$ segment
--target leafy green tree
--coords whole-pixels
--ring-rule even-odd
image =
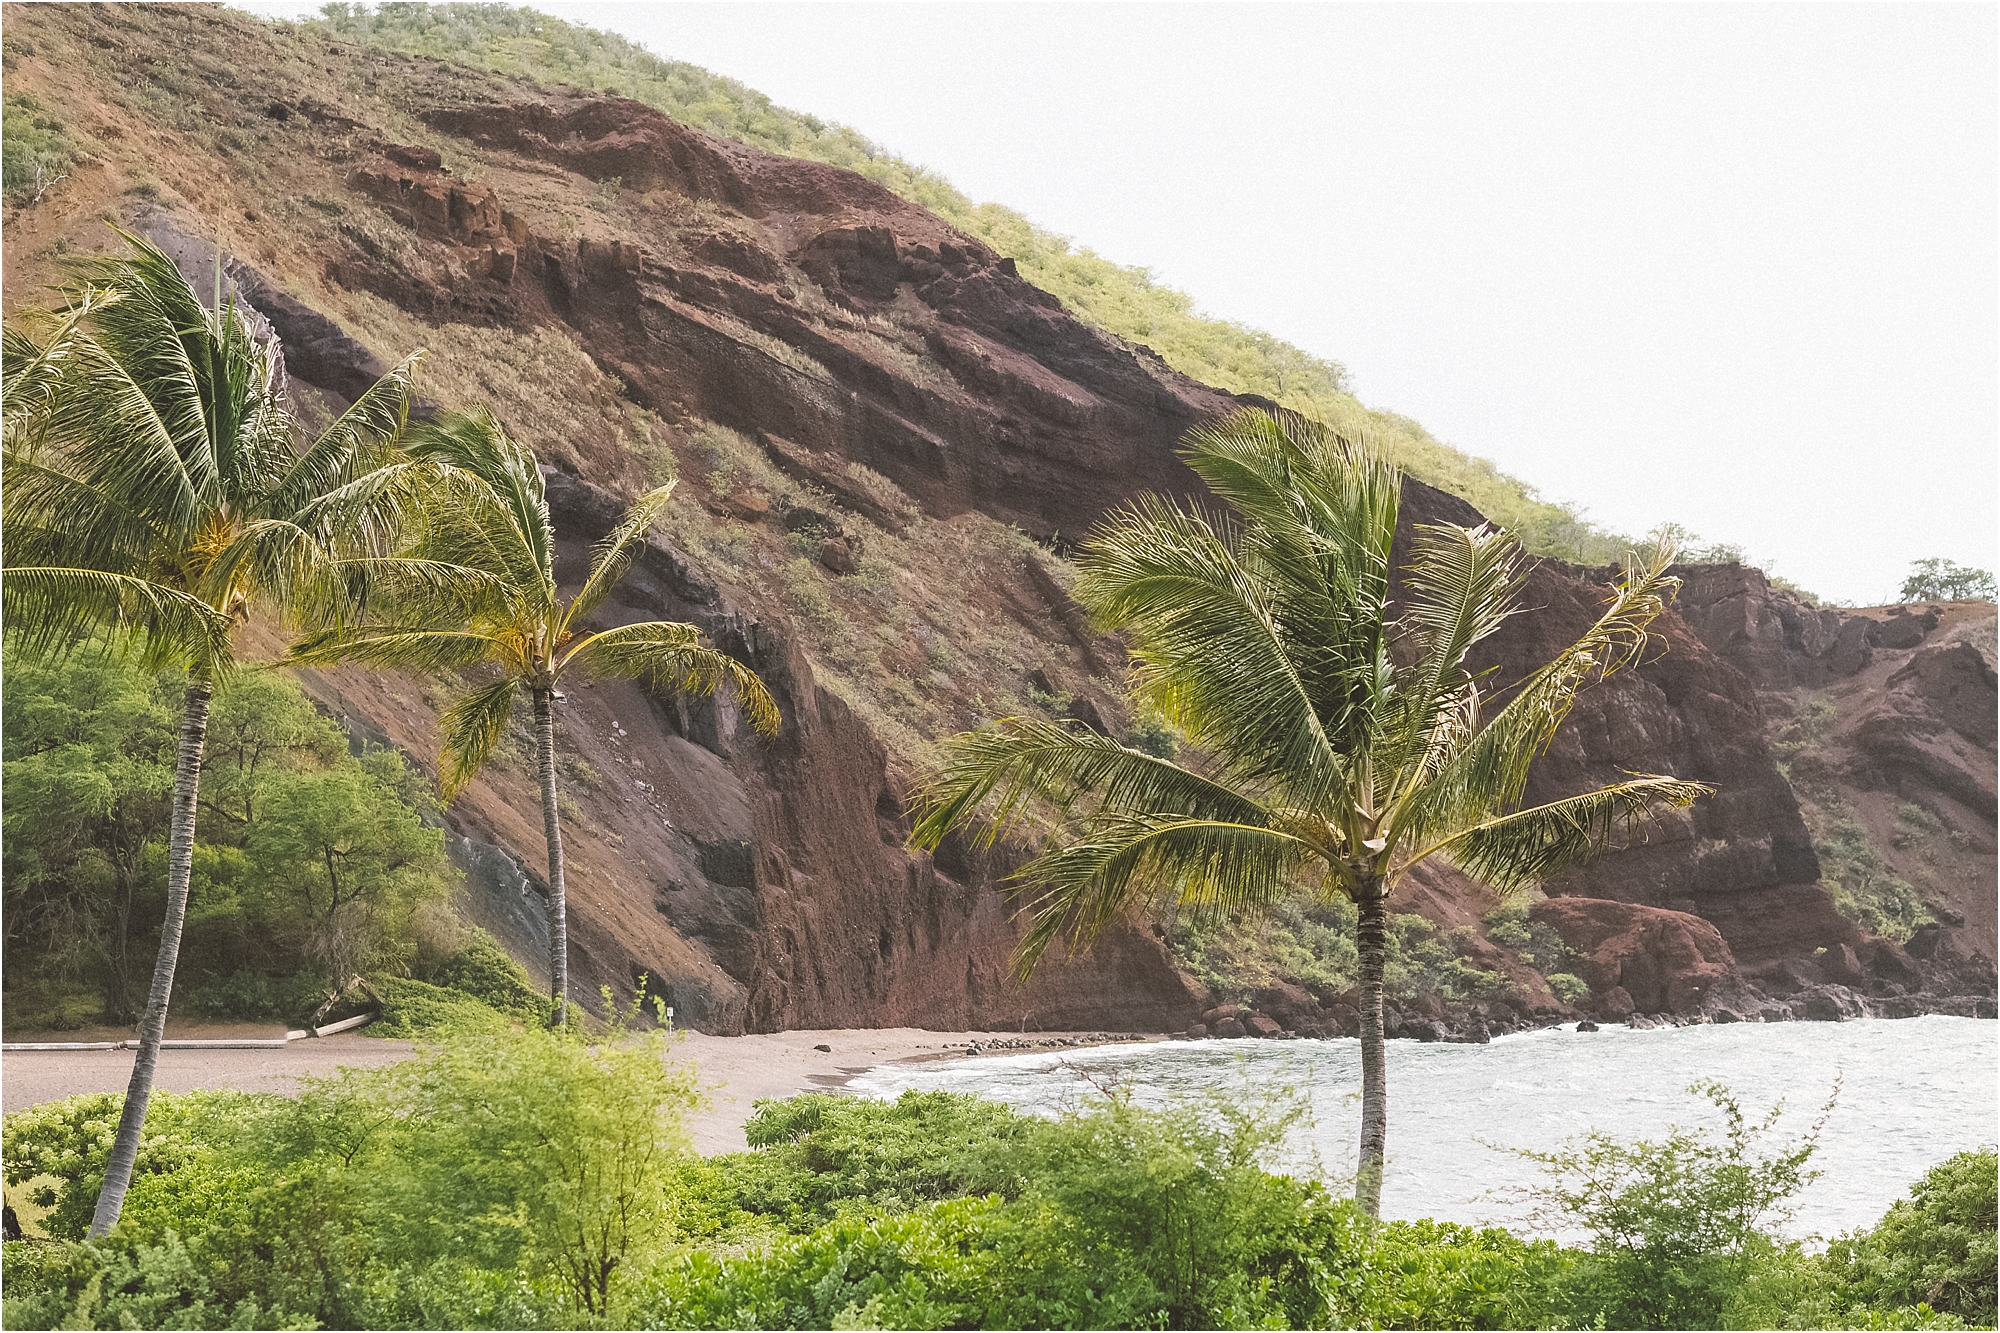
[[[339,725],[318,711],[297,684],[278,671],[257,670],[239,672],[215,701],[205,742],[200,793],[202,811],[219,841],[242,841],[228,836],[230,829],[245,833],[261,814],[261,802],[276,778],[288,774],[327,769],[348,758],[348,738]]]
[[[1356,1198],[1376,1214],[1387,1124],[1382,1021],[1388,894],[1402,874],[1435,855],[1504,890],[1534,882],[1591,855],[1618,831],[1661,807],[1687,805],[1710,789],[1676,777],[1646,776],[1530,808],[1519,807],[1532,761],[1548,745],[1580,687],[1637,661],[1669,589],[1670,548],[1628,571],[1597,622],[1573,645],[1527,677],[1489,718],[1466,655],[1513,613],[1524,556],[1505,532],[1445,524],[1417,527],[1401,617],[1392,619],[1391,559],[1402,478],[1377,455],[1301,418],[1247,410],[1189,433],[1183,454],[1230,515],[1147,495],[1108,517],[1080,551],[1075,592],[1101,628],[1129,633],[1139,694],[1210,759],[1187,767],[1062,724],[1013,717],[947,742],[945,759],[920,787],[914,843],[928,848],[984,810],[989,842],[1020,822],[1038,797],[1059,812],[1043,851],[1016,874],[1038,914],[1020,955],[1024,972],[1060,934],[1085,942],[1140,901],[1169,898],[1193,913],[1264,909],[1303,887],[1355,903],[1361,987],[1363,1114]]]
[[[83,965],[98,972],[107,1016],[117,1023],[136,1018],[130,948],[141,898],[154,889],[153,863],[168,827],[168,801],[173,779],[174,708],[152,677],[97,653],[86,653],[60,666],[15,655],[8,661],[0,734],[4,734],[4,807],[0,807],[9,966],[15,978]]]
[[[1958,564],[1948,559],[1931,558],[1915,561],[1900,590],[1899,601],[1906,602],[1948,600],[1996,600],[1995,578],[1992,572]]]
[[[92,1234],[114,1226],[129,1184],[163,1033],[187,906],[201,765],[212,694],[234,667],[233,633],[259,599],[300,623],[336,617],[374,580],[429,579],[422,568],[385,561],[382,540],[408,494],[405,470],[390,464],[387,445],[404,425],[416,357],[401,363],[302,449],[285,401],[280,352],[222,292],[219,256],[213,305],[206,308],[166,254],[140,238],[123,232],[128,254],[80,261],[68,305],[60,312],[24,312],[6,328],[0,354],[0,395],[4,395],[5,571],[0,590],[15,652],[58,657],[92,626],[136,650],[146,665],[187,671],[171,810],[166,916],[131,1081]]]
[[[379,953],[386,939],[396,937],[416,906],[445,882],[449,870],[443,830],[423,826],[416,809],[400,800],[393,784],[404,762],[392,752],[376,751],[369,759],[274,782],[246,841],[246,860],[274,923],[285,922],[308,958],[325,970],[337,991]]]
[[[551,989],[557,1023],[566,1022],[568,990],[566,896],[556,773],[554,709],[563,677],[570,671],[646,680],[656,688],[707,693],[727,681],[756,730],[773,735],[779,723],[776,705],[756,673],[708,644],[693,625],[653,620],[583,634],[582,627],[642,551],[650,526],[672,497],[673,482],[643,495],[595,549],[582,588],[566,602],[559,593],[555,568],[556,543],[542,477],[533,451],[511,439],[489,412],[442,417],[410,433],[409,452],[445,478],[425,515],[417,555],[464,575],[444,597],[413,586],[402,599],[388,601],[363,625],[334,628],[300,643],[288,660],[304,663],[354,662],[426,671],[461,670],[484,664],[499,668],[498,679],[460,694],[440,717],[443,740],[440,787],[448,801],[472,779],[500,741],[517,700],[525,692],[532,706],[548,859],[551,914]]]

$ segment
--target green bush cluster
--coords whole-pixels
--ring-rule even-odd
[[[760,1104],[747,1129],[751,1150],[702,1159],[689,1151],[682,1121],[699,1099],[692,1069],[672,1063],[671,1036],[607,1000],[606,1025],[595,1038],[516,1024],[465,1034],[402,1065],[312,1082],[298,1099],[235,1093],[157,1094],[126,1216],[110,1238],[81,1240],[121,1104],[118,1095],[79,1097],[7,1116],[4,1163],[9,1185],[28,1185],[47,1237],[5,1245],[6,1327],[519,1327],[523,1328],[1210,1327],[1432,1328],[1745,1327],[1953,1328],[1994,1322],[1994,1153],[1964,1153],[1935,1169],[1876,1226],[1814,1254],[1774,1239],[1769,1228],[1807,1172],[1812,1137],[1763,1152],[1771,1118],[1749,1125],[1717,1088],[1725,1129],[1630,1145],[1593,1137],[1552,1157],[1543,1201],[1592,1240],[1584,1249],[1432,1220],[1371,1224],[1318,1181],[1280,1170],[1279,1152],[1298,1106],[1221,1096],[1156,1110],[1114,1094],[1046,1119],[953,1093],[908,1093],[892,1103],[822,1094]]]

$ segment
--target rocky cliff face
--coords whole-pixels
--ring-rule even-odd
[[[1996,618],[1993,603],[1956,602],[1851,610],[1813,607],[1752,569],[1726,566],[1690,570],[1678,604],[1682,615],[1717,653],[1753,683],[1775,746],[1787,759],[1788,778],[1821,831],[1860,841],[1863,865],[1830,867],[1830,879],[1878,875],[1911,887],[1931,919],[1909,939],[1906,952],[1916,960],[1882,957],[1891,979],[1906,969],[1933,989],[1990,995],[1995,959]]]
[[[566,348],[568,370],[463,367],[453,371],[512,409],[545,458],[568,571],[647,477],[623,420],[650,411],[690,498],[715,516],[701,544],[660,537],[602,617],[692,619],[774,685],[786,722],[775,743],[740,735],[728,704],[672,702],[611,681],[573,690],[564,724],[574,794],[572,911],[579,993],[646,983],[707,1031],[885,1024],[972,1028],[1185,1028],[1211,1005],[1140,922],[1022,986],[1006,970],[1017,932],[986,863],[954,851],[934,860],[902,849],[911,742],[852,681],[851,641],[866,638],[942,732],[977,719],[993,681],[1009,673],[1096,726],[1118,721],[1119,647],[1090,635],[1046,556],[1012,557],[958,575],[969,619],[914,618],[910,569],[838,581],[813,604],[772,594],[816,550],[811,576],[852,573],[855,551],[929,545],[1008,523],[1045,540],[1079,535],[1109,506],[1140,491],[1194,488],[1172,447],[1186,428],[1237,404],[1136,348],[1077,323],[1001,256],[858,176],[712,139],[638,104],[340,46],[209,9],[8,8],[9,75],[110,147],[60,202],[8,218],[7,301],[41,287],[61,252],[109,247],[99,213],[134,221],[199,265],[203,239],[226,227],[231,281],[279,332],[301,394],[336,408],[413,340]],[[1584,955],[1597,1009],[1784,1016],[1780,995],[1816,995],[1833,1007],[1926,992],[1990,995],[1993,969],[1993,678],[1990,606],[1893,614],[1819,612],[1728,566],[1696,570],[1645,666],[1585,695],[1533,780],[1538,800],[1641,769],[1706,779],[1720,794],[1556,884],[1538,913]],[[1940,919],[1900,951],[1834,910],[1794,781],[1774,748],[1798,689],[1825,691],[1841,719],[1823,762],[1863,813],[1916,802],[1941,822]],[[532,963],[540,958],[540,814],[528,775],[500,767],[471,787],[453,812],[478,918]],[[1503,680],[1541,661],[1595,618],[1605,573],[1549,563],[1534,572],[1520,615],[1486,647]],[[310,677],[317,697],[361,731],[428,759],[439,696],[428,682],[344,669]],[[1407,881],[1403,907],[1476,930],[1491,895],[1442,868]],[[697,446],[699,423],[731,427],[790,495]],[[1542,1018],[1569,1012],[1529,968],[1480,940],[1482,963],[1512,975]],[[147,53],[164,45],[215,84],[176,89],[172,116]],[[1462,501],[1411,482],[1405,521],[1479,519]],[[1287,1012],[1314,1003],[1294,986],[1270,1002]]]

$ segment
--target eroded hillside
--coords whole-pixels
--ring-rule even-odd
[[[435,403],[487,403],[547,461],[567,571],[636,491],[677,475],[682,502],[603,617],[692,619],[774,684],[786,721],[775,742],[740,733],[728,704],[679,704],[618,683],[573,689],[564,719],[578,994],[644,976],[709,1031],[906,1023],[934,1027],[1186,1028],[1218,1000],[1249,1000],[1297,1031],[1341,1026],[1341,986],[1300,963],[1215,995],[1175,964],[1165,923],[1136,922],[1023,987],[1006,970],[1016,932],[986,863],[952,847],[935,859],[905,851],[904,788],[937,737],[1005,713],[1043,710],[1149,744],[1171,739],[1123,705],[1121,648],[1091,633],[1068,594],[1062,548],[1108,507],[1141,490],[1191,491],[1172,445],[1188,427],[1238,403],[1072,317],[992,249],[858,175],[712,138],[638,103],[353,47],[208,8],[28,6],[5,11],[8,83],[54,111],[89,150],[65,182],[6,218],[6,303],[39,298],[66,255],[114,247],[110,223],[135,227],[171,248],[201,287],[221,249],[230,281],[282,338],[296,394],[314,412],[334,411],[391,358],[428,348],[425,393]],[[1946,610],[1910,645],[1900,621],[1830,612],[1811,643],[1868,640],[1865,670],[1813,677],[1837,718],[1826,787],[1807,783],[1790,700],[1772,662],[1819,662],[1804,638],[1745,654],[1710,570],[1694,569],[1684,617],[1664,617],[1655,658],[1584,699],[1534,779],[1544,798],[1639,769],[1715,781],[1720,795],[1555,885],[1525,923],[1447,870],[1413,876],[1402,903],[1444,932],[1452,964],[1499,982],[1413,991],[1410,1020],[1505,1027],[1573,1012],[1544,977],[1573,970],[1591,990],[1571,997],[1590,1010],[1816,1016],[1992,992],[1993,662],[1970,613]],[[473,785],[452,812],[476,918],[538,964],[540,809],[518,757]],[[1837,817],[1828,791],[1856,811],[1863,844],[1896,848],[1905,804],[1928,813],[1914,847],[1941,913],[1902,948],[1837,911],[1814,849]],[[343,669],[307,682],[353,728],[431,760],[439,683]],[[1517,677],[1594,618],[1603,574],[1547,563],[1533,575],[1522,615],[1488,646],[1502,679]],[[1411,482],[1407,518],[1477,521],[1463,501]]]

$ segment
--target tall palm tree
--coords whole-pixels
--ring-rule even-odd
[[[915,843],[934,848],[951,828],[983,814],[987,841],[1020,824],[1045,799],[1056,813],[1045,847],[1016,876],[1037,914],[1019,957],[1024,974],[1059,934],[1084,943],[1139,901],[1169,899],[1200,913],[1262,908],[1303,887],[1348,897],[1357,908],[1364,1094],[1356,1198],[1371,1217],[1378,1214],[1387,1110],[1382,1022],[1387,898],[1400,876],[1436,856],[1503,890],[1525,886],[1587,857],[1624,826],[1661,807],[1684,807],[1710,789],[1679,778],[1649,775],[1528,809],[1519,807],[1532,760],[1546,748],[1582,685],[1636,663],[1669,590],[1670,550],[1626,571],[1599,620],[1572,646],[1520,682],[1488,718],[1466,654],[1513,613],[1525,558],[1505,532],[1440,523],[1417,528],[1401,617],[1391,619],[1391,558],[1402,479],[1387,461],[1299,417],[1245,411],[1190,433],[1183,455],[1230,512],[1223,516],[1149,495],[1108,516],[1080,551],[1076,593],[1101,627],[1131,635],[1138,694],[1180,727],[1209,762],[1179,765],[1070,726],[1014,717],[954,738],[919,792]]]
[[[415,502],[414,474],[393,464],[390,445],[405,423],[416,355],[374,385],[319,437],[300,448],[286,403],[280,352],[220,290],[207,309],[165,253],[125,232],[128,254],[82,261],[64,310],[24,312],[5,332],[0,358],[4,399],[5,568],[0,585],[12,648],[60,656],[93,631],[154,667],[178,666],[188,672],[171,817],[166,916],[131,1079],[90,1231],[100,1236],[116,1224],[133,1170],[165,1023],[187,903],[200,769],[211,696],[234,666],[233,634],[255,601],[267,601],[295,623],[322,623],[364,603],[371,586],[429,578],[417,564],[382,559],[399,515]]]
[[[363,625],[338,627],[300,642],[287,660],[303,664],[345,661],[426,671],[458,670],[489,663],[500,670],[495,681],[463,692],[441,715],[440,787],[448,802],[473,778],[499,742],[521,693],[531,700],[548,859],[551,915],[551,991],[557,1024],[566,1022],[568,982],[565,878],[556,781],[554,710],[563,676],[578,668],[592,675],[645,679],[656,688],[707,694],[725,681],[734,689],[755,729],[774,734],[780,720],[775,702],[755,672],[702,641],[696,626],[654,620],[582,634],[581,624],[600,606],[643,548],[649,528],[671,498],[673,483],[643,495],[596,548],[582,588],[565,604],[555,574],[555,539],[541,474],[533,451],[511,439],[488,411],[447,415],[409,433],[410,457],[437,469],[438,482],[416,549],[418,557],[464,572],[463,585],[444,596],[416,586]]]

